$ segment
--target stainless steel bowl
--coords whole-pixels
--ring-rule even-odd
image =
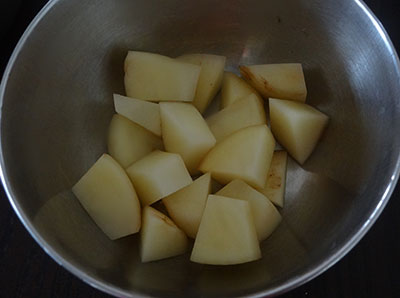
[[[368,230],[384,208],[396,183],[399,171],[400,83],[399,62],[393,46],[381,25],[361,0],[346,0],[204,1],[59,0],[50,2],[28,28],[12,56],[1,85],[1,158],[2,180],[12,205],[27,229],[48,254],[68,270],[93,286],[111,294],[127,297],[152,295],[159,296],[198,296],[223,297],[248,295],[261,296],[282,293],[311,279],[329,268],[353,247]],[[229,69],[236,70],[239,63],[301,62],[304,66],[309,93],[308,102],[329,115],[331,122],[319,146],[303,168],[290,161],[286,197],[288,202],[283,210],[283,223],[269,239],[262,243],[263,260],[237,266],[221,267],[204,266],[188,262],[188,255],[154,263],[141,264],[138,257],[137,236],[111,242],[99,231],[70,192],[70,188],[104,151],[107,128],[113,112],[112,93],[123,93],[123,61],[128,49],[151,51],[173,56],[190,52],[204,52],[226,55]]]

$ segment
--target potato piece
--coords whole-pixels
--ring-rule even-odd
[[[213,178],[224,185],[235,179],[242,179],[253,187],[264,188],[275,145],[275,141],[269,129],[266,125],[260,125],[258,126],[253,126],[242,129],[232,134],[216,144],[216,145],[206,156],[199,166],[199,170],[205,173],[210,172]]]
[[[214,136],[210,130],[207,124],[197,109],[193,105],[185,103],[160,103],[160,111],[162,123],[162,133],[166,151],[180,154],[187,168],[191,174],[195,174],[199,171],[197,169],[200,162],[211,148],[215,145],[216,141]]]
[[[271,98],[269,97],[305,102],[307,94],[306,86],[303,72],[302,65],[297,63],[293,63],[289,64],[270,64],[246,66],[240,66],[240,70],[242,77],[259,92],[265,98]]]
[[[141,210],[139,201],[134,188],[124,170],[110,155],[103,154],[81,179],[73,186],[72,191],[93,220],[109,238],[113,240],[122,237],[138,232],[141,226]]]
[[[124,70],[125,68],[125,87],[127,96],[134,98],[151,101],[184,101],[191,102],[194,98],[201,68],[200,66],[182,62],[168,57],[156,54],[143,52],[129,51],[125,61]]]
[[[270,236],[273,231],[277,228],[282,219],[280,214],[270,200],[261,193],[251,187],[244,182],[240,180],[234,180],[215,194],[217,195],[237,199],[244,200],[248,201],[252,212],[257,233],[259,241],[264,240]]]
[[[153,133],[158,136],[161,136],[161,124],[159,106],[158,104],[142,100],[127,97],[116,94],[114,94],[114,101],[115,111],[119,114],[140,125]]]
[[[275,151],[273,155],[265,187],[258,190],[262,193],[271,201],[276,205],[283,208],[284,204],[285,189],[286,183],[287,159],[287,152],[282,150],[278,151]]]
[[[138,160],[156,149],[162,149],[163,145],[162,140],[144,128],[134,123],[121,115],[115,114],[112,119],[110,124],[108,136],[108,150],[110,154],[124,169],[134,162]]]
[[[201,219],[206,203],[207,198],[211,191],[211,175],[208,172],[197,179],[191,184],[172,194],[162,200],[169,214],[176,224],[191,238],[195,238],[200,224]]]
[[[201,70],[199,78],[195,96],[193,101],[193,105],[202,113],[204,112],[221,87],[225,65],[226,57],[222,56],[206,54],[189,54],[178,57],[177,60],[184,62],[193,64],[201,66]]]
[[[262,100],[258,98],[255,94],[250,94],[250,95],[233,103],[228,107],[220,111],[206,119],[207,123],[218,142],[234,132],[246,127],[257,125],[266,124],[266,116]]]
[[[128,175],[132,182],[138,194],[140,200],[143,206],[151,204],[167,196],[192,183],[192,179],[188,172],[180,155],[156,150],[151,153],[130,166],[127,170]]]
[[[188,247],[188,241],[185,233],[176,226],[170,218],[150,206],[145,206],[143,209],[143,219],[142,228],[140,236],[141,240],[140,245],[141,262],[146,262],[158,260],[175,256],[180,255],[186,252]]]
[[[229,72],[225,72],[224,74],[221,91],[221,109],[225,108],[236,101],[248,96],[251,94],[255,94],[259,99],[261,99],[257,91],[242,79],[233,73]]]
[[[248,201],[234,199],[221,196],[209,195],[207,202],[195,241],[190,260],[197,263],[219,265],[225,265],[238,264],[253,261],[261,258],[261,253],[258,240],[253,218]]]
[[[286,148],[290,155],[301,164],[305,162],[314,149],[321,135],[328,123],[329,117],[312,107],[306,104],[286,100],[272,99],[272,97],[269,101],[271,128],[274,135],[282,146]]]

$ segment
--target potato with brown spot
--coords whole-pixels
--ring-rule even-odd
[[[284,206],[284,199],[286,182],[287,160],[287,151],[275,151],[272,158],[271,163],[268,174],[265,187],[258,190],[262,193],[277,206],[282,207]]]
[[[144,206],[142,218],[143,219],[140,237],[141,240],[140,245],[141,262],[146,262],[158,260],[175,256],[185,253],[188,247],[188,241],[185,233],[176,226],[172,220],[162,213],[149,206]]]
[[[266,64],[262,65],[240,66],[240,71],[243,78],[265,98],[271,98],[269,97],[305,102],[307,94],[307,90],[303,72],[302,65],[298,63],[290,63],[288,64]]]

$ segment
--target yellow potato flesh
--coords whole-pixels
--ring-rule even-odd
[[[128,175],[132,182],[138,194],[142,206],[151,204],[167,196],[192,183],[192,179],[188,172],[180,155],[172,153],[163,152],[158,150],[153,152],[131,165],[127,170]]]
[[[262,193],[272,202],[279,207],[283,208],[284,204],[285,191],[286,181],[287,159],[287,151],[275,151],[272,158],[271,164],[267,178],[265,188],[258,190]]]
[[[204,264],[223,265],[238,264],[253,261],[261,258],[261,253],[250,205],[247,201],[234,199],[221,196],[209,195],[200,225],[195,241],[191,256],[191,261]]]
[[[307,92],[302,66],[300,63],[289,63],[287,64],[266,64],[262,65],[240,66],[240,71],[242,76],[251,85],[265,98],[276,98],[292,100],[303,102],[306,100]]]
[[[176,256],[185,253],[188,246],[188,242],[185,233],[181,230],[164,214],[149,206],[145,206],[143,209],[143,216],[142,214],[143,221],[140,236],[140,247],[141,261],[146,262],[153,261]]]
[[[207,198],[211,190],[211,177],[208,172],[197,179],[191,184],[167,197],[162,200],[169,214],[175,223],[191,238],[195,238],[200,224],[201,219],[206,203]]]
[[[187,168],[191,174],[195,174],[199,171],[197,169],[200,162],[211,148],[215,145],[216,141],[207,124],[197,109],[193,105],[185,103],[160,103],[160,109],[162,124],[162,135],[166,151],[180,154],[184,161]]]
[[[151,101],[184,101],[191,102],[194,98],[201,68],[200,66],[182,62],[168,57],[156,54],[136,51],[130,51],[125,60],[125,75],[124,79],[125,85],[126,95],[133,98]]]
[[[311,154],[328,123],[329,117],[309,105],[287,100],[271,99],[269,101],[270,115],[271,129],[278,142],[284,147],[285,147],[291,156],[301,164],[303,164]]]
[[[253,94],[250,95],[233,103],[233,104],[206,119],[209,126],[217,141],[218,142],[234,132],[246,127],[257,125],[266,124],[266,118],[263,101]]]
[[[103,154],[98,160],[78,182],[73,186],[72,191],[85,209],[94,221],[110,239],[115,239],[129,235],[138,232],[141,226],[141,210],[139,201],[134,188],[124,170],[110,155]]]
[[[112,119],[110,124],[108,136],[108,150],[110,154],[124,169],[134,162],[138,160],[156,149],[163,149],[163,144],[161,139],[142,127],[134,123],[121,115],[115,114]]]
[[[257,188],[264,188],[275,145],[275,141],[269,129],[266,125],[258,125],[244,128],[230,135],[221,141],[217,143],[215,147],[208,153],[201,163],[199,168],[203,173],[210,172],[213,178],[222,184],[226,184],[235,179],[240,179]]]
[[[114,94],[114,101],[115,111],[119,114],[140,125],[153,133],[158,136],[161,136],[161,122],[160,118],[159,105],[155,103],[150,102],[127,97],[116,94]]]
[[[230,105],[236,101],[246,97],[251,94],[255,94],[259,98],[261,99],[257,91],[242,79],[236,75],[230,72],[225,72],[224,75],[221,90],[221,109],[225,108]]]
[[[277,227],[281,221],[281,216],[275,207],[270,201],[270,200],[261,193],[251,187],[244,182],[240,180],[234,180],[227,185],[215,194],[217,195],[244,200],[248,201],[252,212],[257,233],[259,241],[266,240]]]
[[[222,56],[206,54],[189,54],[178,57],[177,60],[188,63],[191,63],[200,66],[201,70],[199,78],[195,96],[193,101],[193,105],[202,113],[204,112],[221,87],[225,65],[226,57]]]

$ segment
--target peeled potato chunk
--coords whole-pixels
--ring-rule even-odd
[[[303,72],[302,65],[298,63],[290,63],[288,64],[266,64],[262,65],[240,66],[240,71],[242,76],[251,85],[265,98],[277,98],[305,102],[307,94],[306,86]]]
[[[225,265],[238,264],[253,261],[261,258],[261,253],[250,205],[247,201],[234,199],[221,196],[209,195],[207,202],[193,248],[190,260],[197,263],[219,265]]]
[[[270,200],[261,193],[251,187],[244,182],[240,180],[234,180],[215,194],[217,195],[238,199],[245,200],[249,202],[250,206],[252,212],[257,233],[259,241],[266,240],[277,227],[281,221],[281,216],[275,207],[270,201]]]
[[[142,206],[149,205],[167,196],[192,183],[192,179],[186,168],[180,155],[156,150],[133,164],[127,169],[127,173],[133,184],[138,194]]]
[[[266,183],[265,188],[258,190],[262,193],[272,202],[277,206],[282,207],[284,206],[284,201],[286,181],[287,161],[287,152],[282,150],[278,151],[275,151],[273,155]]]
[[[236,101],[248,96],[251,94],[255,94],[259,98],[261,99],[257,91],[242,79],[233,73],[229,72],[225,72],[224,75],[221,90],[221,109],[225,108],[230,105]]]
[[[153,133],[158,136],[161,136],[161,124],[159,106],[158,104],[142,100],[127,97],[116,94],[114,94],[114,101],[115,111],[119,114],[140,125]]]
[[[176,59],[183,62],[191,63],[196,65],[201,66],[201,69],[197,87],[195,96],[193,101],[193,105],[202,113],[204,112],[221,87],[225,65],[226,57],[222,56],[206,54],[189,54],[181,56]]]
[[[113,240],[122,237],[138,232],[141,226],[141,210],[139,201],[134,188],[124,170],[110,155],[103,154],[81,179],[73,186],[72,190],[84,208],[95,222],[109,238]]]
[[[171,219],[170,219],[164,214],[149,206],[145,206],[143,209],[143,216],[142,214],[143,221],[140,236],[140,246],[141,262],[148,262],[176,256],[186,252],[188,247],[188,241],[185,233],[176,226]]]
[[[166,151],[180,154],[187,168],[192,175],[198,172],[197,168],[200,162],[211,148],[215,145],[216,141],[215,138],[204,119],[197,109],[193,105],[186,103],[160,103],[160,109],[162,124],[162,133]]]
[[[209,126],[217,141],[217,142],[236,131],[249,126],[266,124],[266,117],[262,99],[259,99],[255,94],[251,94],[235,102],[229,106],[206,119]]]
[[[311,154],[328,123],[329,117],[316,109],[306,104],[286,100],[272,99],[272,97],[269,101],[271,128],[274,135],[282,146],[286,148],[290,155],[301,164],[303,164]]]
[[[203,212],[206,204],[207,198],[211,191],[211,175],[207,173],[196,179],[196,180],[191,184],[172,194],[162,200],[169,214],[176,224],[191,238],[195,238],[199,227]]]
[[[108,150],[110,154],[124,169],[134,162],[138,160],[156,149],[163,149],[163,144],[161,139],[142,127],[134,123],[121,115],[115,114],[112,119],[110,124],[108,136]]]
[[[201,68],[200,66],[184,62],[157,54],[134,51],[129,51],[124,63],[125,75],[124,81],[127,96],[143,100],[154,101],[184,101],[191,102],[194,98]]]
[[[213,178],[222,184],[226,184],[235,179],[240,179],[257,188],[264,188],[275,145],[275,140],[267,125],[258,125],[244,128],[230,135],[219,142],[216,145],[206,156],[201,163],[199,169],[202,173],[210,172]]]

